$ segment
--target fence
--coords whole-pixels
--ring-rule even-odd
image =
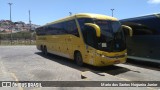
[[[0,33],[0,45],[35,45],[36,44],[35,37],[35,33],[33,32],[19,32],[17,33],[13,33],[12,35],[9,33]]]

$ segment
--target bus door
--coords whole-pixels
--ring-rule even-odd
[[[85,26],[85,30],[83,32],[84,40],[86,44],[86,48],[87,52],[86,50],[87,55],[86,53],[87,57],[86,62],[91,63],[89,64],[94,64],[95,63],[94,59],[96,58],[94,58],[95,54],[95,50],[97,49],[93,49],[96,47],[96,32],[93,27]]]
[[[66,22],[66,27],[65,27],[67,31],[68,35],[67,35],[65,40],[67,45],[67,52],[70,56],[71,57],[72,57],[74,52],[75,48],[79,41],[78,38],[79,40],[79,35],[77,26],[75,20],[71,20]]]

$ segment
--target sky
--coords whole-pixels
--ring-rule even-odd
[[[9,7],[8,3],[13,3],[12,8],[12,21],[16,22],[17,21],[22,21],[26,23],[30,22],[29,21],[29,14],[28,12],[30,9],[31,13],[31,20],[33,24],[42,25],[65,17],[69,15],[69,12],[72,12],[73,14],[82,13],[91,13],[102,14],[110,16],[112,15],[111,9],[115,9],[114,12],[114,17],[121,19],[130,18],[145,15],[155,13],[160,13],[160,0],[0,0],[0,20],[9,20],[10,18]]]

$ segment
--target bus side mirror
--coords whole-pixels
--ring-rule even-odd
[[[133,36],[133,32],[132,28],[126,25],[122,25],[122,29],[126,32],[128,32],[127,35],[128,33],[131,38]]]
[[[90,27],[94,28],[94,29],[96,32],[96,36],[99,37],[101,36],[101,31],[99,26],[95,24],[91,23],[85,23],[85,25]]]

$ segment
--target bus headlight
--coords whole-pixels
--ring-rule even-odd
[[[107,56],[103,55],[102,55],[103,58]]]
[[[96,56],[104,58],[107,57],[107,56],[97,53],[96,52]]]
[[[96,52],[96,56],[103,56],[101,54],[97,53]]]

